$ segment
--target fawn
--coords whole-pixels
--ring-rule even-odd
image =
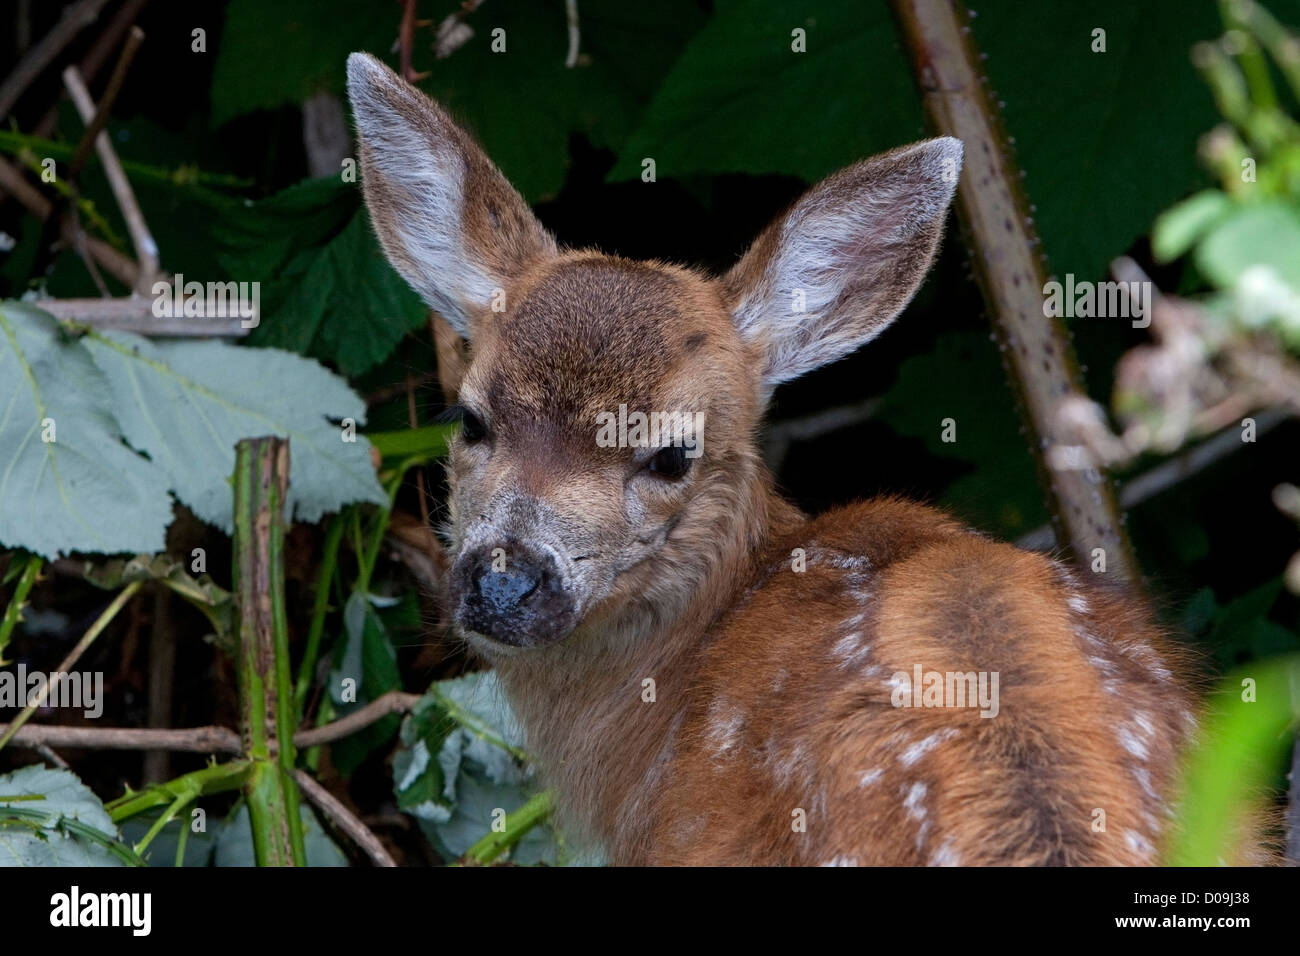
[[[450,447],[447,603],[457,633],[494,667],[549,783],[557,789],[563,824],[604,846],[615,864],[1152,864],[1170,823],[1169,799],[1179,753],[1196,724],[1181,658],[1140,605],[1049,558],[985,538],[931,507],[895,498],[865,501],[810,518],[778,497],[754,440],[774,386],[843,357],[881,332],[910,300],[936,254],[963,151],[952,137],[921,142],[854,164],[811,188],[719,279],[677,266],[560,248],[481,149],[439,106],[368,54],[348,58],[348,88],[359,134],[364,197],[389,262],[472,349],[457,390],[463,429]],[[644,428],[634,414],[670,411],[666,428]]]

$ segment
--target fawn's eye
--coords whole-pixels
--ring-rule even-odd
[[[648,470],[666,480],[677,480],[683,477],[690,469],[692,459],[687,457],[685,446],[675,445],[660,449],[649,461],[647,465]]]
[[[471,444],[479,442],[486,437],[487,431],[486,426],[480,417],[472,411],[466,408],[462,412],[462,429],[461,436],[464,441]]]
[[[436,420],[440,422],[460,422],[462,426],[461,437],[466,443],[477,443],[486,437],[487,429],[481,417],[465,406],[459,404],[448,407]]]

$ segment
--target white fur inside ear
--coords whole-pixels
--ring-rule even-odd
[[[763,341],[766,358],[764,378],[769,388],[840,358],[877,336],[905,306],[930,263],[930,250],[917,251],[917,236],[940,228],[955,190],[962,157],[961,142],[950,137],[922,143],[849,168],[816,186],[793,207],[780,226],[776,247],[757,282],[742,290],[733,307],[737,329],[746,341]]]
[[[348,93],[369,164],[363,174],[378,178],[391,201],[371,210],[377,232],[392,264],[427,304],[444,316],[460,335],[469,337],[469,306],[486,306],[499,282],[492,279],[467,251],[462,231],[465,161],[453,140],[436,129],[441,120],[421,96],[395,82],[395,76],[379,62],[364,54],[352,54],[348,60]]]

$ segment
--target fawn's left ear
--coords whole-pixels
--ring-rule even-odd
[[[947,136],[907,146],[845,168],[816,185],[765,230],[722,281],[738,330],[745,341],[761,343],[764,390],[842,357],[876,336],[904,309],[925,276],[939,243],[948,206],[953,196],[962,159],[962,142]]]

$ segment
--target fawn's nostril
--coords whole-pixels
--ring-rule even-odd
[[[521,565],[503,570],[494,570],[490,564],[478,571],[475,580],[475,585],[479,595],[488,609],[498,613],[504,613],[514,609],[536,591],[541,579],[541,570],[529,566]]]
[[[549,554],[512,541],[483,545],[463,555],[453,568],[450,596],[456,608],[456,624],[463,629],[502,644],[519,647],[540,646],[565,637],[574,627],[575,602],[562,574]]]

